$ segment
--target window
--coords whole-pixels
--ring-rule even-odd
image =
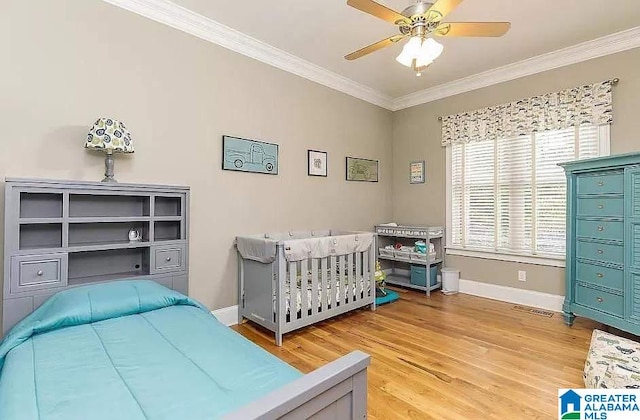
[[[609,154],[609,125],[597,126],[585,125],[580,127],[536,133],[532,135],[451,145],[447,147],[447,201],[448,253],[520,261],[527,261],[516,256],[546,259],[549,265],[562,265],[565,251],[566,181],[563,169],[556,165],[562,162],[605,155]],[[540,259],[534,262],[545,264]]]

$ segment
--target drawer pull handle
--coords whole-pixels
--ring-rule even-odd
[[[598,226],[597,230],[600,232],[604,231],[604,226]]]
[[[603,254],[603,250],[602,249],[598,249],[597,252],[599,254]]]
[[[601,303],[603,302],[603,298],[599,297],[598,296],[597,300],[600,304]]]
[[[601,180],[598,182],[598,186],[604,186],[605,182]]]
[[[598,209],[604,209],[605,205],[604,207],[604,204],[599,204],[598,207]]]
[[[43,271],[41,270],[39,270],[36,274],[38,275],[36,276],[41,276],[43,275]]]
[[[597,277],[599,278],[603,278],[604,277],[603,273],[597,273]]]
[[[171,257],[166,257],[166,262],[169,262],[173,259]]]

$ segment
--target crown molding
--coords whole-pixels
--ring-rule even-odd
[[[457,80],[439,85],[397,98],[393,102],[391,110],[395,111],[430,102],[447,97],[550,70],[578,63],[600,57],[640,47],[640,26],[585,42],[530,58]]]
[[[354,97],[392,111],[396,111],[500,83],[635,48],[640,47],[640,26],[510,64],[403,96],[395,98],[291,54],[167,0],[102,0],[108,3],[200,38],[259,61]]]
[[[218,22],[208,18],[167,0],[102,0],[108,3],[184,32],[272,66],[373,104],[390,110],[393,105],[393,98],[376,90],[279,49]]]

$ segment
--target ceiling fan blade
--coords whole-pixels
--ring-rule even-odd
[[[454,22],[450,23],[441,23],[433,32],[434,35],[446,37],[499,37],[505,34],[510,28],[511,24],[508,22],[467,22],[457,23]]]
[[[372,15],[393,24],[406,24],[411,23],[409,19],[398,12],[380,4],[372,0],[348,0],[346,4],[368,14]]]
[[[388,38],[358,50],[345,56],[345,59],[351,61],[362,57],[376,51],[386,47],[397,42],[406,37],[406,35],[395,35]]]
[[[429,19],[435,21],[440,21],[445,17],[459,5],[463,0],[437,0],[425,14],[427,16],[435,13],[440,16]]]

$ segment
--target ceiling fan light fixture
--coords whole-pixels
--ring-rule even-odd
[[[440,56],[443,51],[444,46],[431,38],[422,39],[420,36],[413,36],[405,45],[401,53],[396,59],[401,64],[407,67],[414,68],[425,68],[434,62],[434,60]]]
[[[418,60],[423,59],[421,60],[428,61],[433,61],[441,55],[443,51],[444,46],[431,38],[428,38],[423,41],[418,58]]]
[[[413,59],[413,58],[410,54],[406,53],[403,48],[403,50],[400,55],[397,56],[396,61],[403,65],[407,67],[412,67]]]
[[[415,59],[419,56],[422,46],[422,41],[420,37],[412,37],[405,45],[400,55],[396,59],[399,63],[407,67],[412,67],[414,59]]]

